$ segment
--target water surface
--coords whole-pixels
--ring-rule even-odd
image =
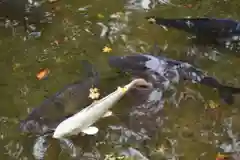
[[[61,0],[50,7],[55,8],[55,16],[52,23],[45,27],[40,38],[24,40],[25,35],[22,28],[18,28],[14,37],[10,29],[1,29],[0,47],[1,51],[0,62],[2,73],[0,80],[1,109],[0,128],[0,158],[4,160],[23,159],[33,159],[32,152],[32,147],[36,137],[30,137],[20,134],[18,127],[19,120],[25,118],[31,109],[64,86],[79,79],[84,78],[81,73],[80,60],[87,59],[93,63],[103,77],[111,77],[113,73],[107,65],[107,56],[112,55],[122,55],[134,52],[145,52],[150,51],[153,45],[157,44],[165,51],[161,54],[171,58],[188,59],[190,53],[195,55],[195,64],[209,74],[217,77],[221,82],[239,86],[240,73],[239,68],[240,59],[232,53],[225,51],[216,56],[214,50],[206,53],[190,52],[191,45],[187,39],[188,34],[174,30],[165,31],[161,27],[149,24],[143,17],[153,15],[169,17],[206,16],[238,19],[239,4],[237,0],[227,1],[196,1],[190,0],[182,2],[178,0],[155,2],[146,7],[147,1],[143,3],[139,0],[128,0],[108,1],[104,0],[70,1]],[[209,88],[189,83],[182,83],[177,87],[178,93],[177,99],[183,94],[187,95],[181,101],[178,107],[166,102],[162,111],[150,118],[142,115],[140,120],[129,120],[127,113],[134,112],[133,105],[130,101],[135,97],[126,97],[113,109],[118,115],[126,118],[119,118],[113,117],[107,120],[102,120],[97,124],[102,131],[95,137],[78,137],[75,144],[84,149],[86,159],[88,153],[96,153],[97,159],[103,159],[108,154],[113,153],[117,145],[126,145],[137,148],[150,159],[160,159],[173,158],[181,154],[180,159],[189,160],[200,158],[206,160],[215,158],[221,144],[232,143],[232,139],[227,132],[232,130],[234,135],[238,134],[239,129],[239,109],[240,99],[236,96],[236,103],[232,106],[223,104],[215,91]],[[71,159],[67,153],[61,152],[58,141],[49,139],[50,146],[46,159]],[[111,79],[101,82],[106,86],[102,93],[114,90],[118,85],[127,83],[130,79],[126,78]],[[50,74],[46,80],[36,80],[36,73],[42,68],[50,68]],[[107,25],[111,28],[110,37],[100,37],[102,28],[100,24]],[[107,45],[113,49],[111,53],[103,53],[102,48]],[[212,109],[208,104],[212,100],[218,107]],[[141,129],[146,129],[146,135],[137,135]],[[107,85],[112,81],[116,82],[111,86]],[[231,151],[238,151],[237,145]],[[148,109],[140,109],[140,111],[148,112]],[[138,122],[144,123],[138,126]]]

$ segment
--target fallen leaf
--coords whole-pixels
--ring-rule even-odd
[[[214,109],[219,107],[219,104],[215,103],[214,101],[210,100],[209,102],[205,104],[205,108],[208,109],[206,108]]]
[[[88,97],[94,100],[94,99],[98,99],[100,96],[99,89],[95,88],[90,88],[89,91],[90,92]]]
[[[41,80],[47,77],[50,72],[50,71],[47,67],[46,69],[42,69],[38,72],[36,76],[38,80]]]
[[[109,53],[112,51],[112,48],[105,46],[102,50],[102,52]]]
[[[218,153],[216,156],[216,160],[226,160],[226,158],[230,157],[227,155],[223,155],[225,154]]]

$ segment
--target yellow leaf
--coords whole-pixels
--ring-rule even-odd
[[[102,50],[103,52],[108,53],[112,51],[112,48],[105,46]]]
[[[228,155],[223,155],[225,154],[218,153],[216,157],[218,160],[219,158],[222,159],[229,157]]]
[[[209,104],[210,108],[212,108],[213,109],[218,107],[218,106],[214,101],[210,100]]]
[[[210,108],[210,109],[214,109],[219,107],[219,104],[215,103],[215,102],[211,100],[204,105],[205,107],[205,109]]]

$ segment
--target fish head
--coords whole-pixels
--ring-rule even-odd
[[[64,135],[65,134],[61,134],[63,133],[58,130],[57,132],[56,129],[52,137],[56,139],[59,139],[63,137]]]
[[[149,70],[153,70],[159,66],[159,60],[155,57],[150,55],[144,54],[132,54],[134,55],[118,56],[111,56],[109,59],[109,63],[110,67],[116,68],[120,70],[120,71],[129,72],[143,72]]]
[[[153,84],[155,86],[154,84],[158,81],[159,81],[159,72],[158,74],[159,68],[163,67],[162,66],[161,62],[157,57],[147,54],[132,54],[134,55],[118,56],[111,56],[109,59],[109,65],[114,68],[120,70],[121,72],[125,72],[130,73],[133,77],[133,79],[138,78],[142,78]]]
[[[54,132],[52,137],[58,139],[68,136],[70,132],[71,134],[72,130],[72,126],[71,123],[67,123],[70,121],[64,121],[60,123],[56,128]]]

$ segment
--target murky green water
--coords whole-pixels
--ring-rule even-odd
[[[0,80],[1,108],[1,121],[0,159],[4,160],[25,159],[32,159],[32,148],[35,138],[21,135],[18,126],[19,119],[25,118],[30,110],[42,102],[47,97],[53,94],[65,85],[82,78],[80,64],[80,60],[88,58],[105,78],[113,74],[108,66],[106,58],[110,55],[122,55],[133,50],[140,52],[149,51],[156,42],[163,48],[168,46],[163,54],[169,57],[181,59],[186,58],[189,45],[186,34],[173,30],[167,32],[158,26],[148,24],[144,17],[148,15],[158,15],[164,17],[203,16],[238,18],[239,4],[237,0],[227,1],[173,1],[172,3],[181,7],[159,4],[148,12],[140,8],[135,10],[126,8],[127,1],[112,1],[100,0],[78,1],[66,1],[62,0],[53,5],[57,10],[52,24],[48,25],[39,39],[23,40],[24,33],[19,27],[15,36],[11,36],[11,30],[1,29],[0,47],[1,51],[0,62],[2,73]],[[221,103],[216,92],[208,88],[187,83],[178,86],[178,93],[185,92],[190,98],[183,98],[178,108],[173,105],[166,104],[159,116],[161,120],[157,122],[143,117],[141,121],[146,122],[147,130],[151,128],[156,122],[161,126],[155,129],[148,142],[133,138],[127,138],[126,145],[140,149],[143,155],[151,159],[164,159],[164,156],[174,148],[177,154],[184,155],[179,159],[190,160],[198,158],[206,160],[215,158],[220,144],[231,142],[225,130],[224,121],[232,116],[232,128],[235,135],[239,132],[239,108],[240,101],[236,95],[235,105],[228,106]],[[76,145],[89,152],[96,152],[101,155],[102,160],[106,154],[114,153],[115,142],[123,146],[122,137],[125,137],[110,129],[109,125],[126,127],[128,123],[126,119],[113,117],[98,123],[102,131],[96,137],[77,137]],[[231,54],[225,52],[218,56],[218,61],[213,61],[199,55],[197,61],[198,66],[225,83],[230,83],[240,87],[239,81],[240,77],[239,68],[240,59]],[[126,25],[124,30],[120,32],[121,36],[112,44],[107,38],[100,38],[101,28],[97,23],[101,22],[106,25],[110,20],[109,16],[118,12],[130,12],[127,22],[124,18],[116,22]],[[50,139],[50,146],[46,159],[71,159],[67,153],[62,152],[57,141]],[[125,97],[113,110],[119,115],[126,115],[132,104],[128,103],[129,97]],[[107,85],[114,80],[102,81],[107,88],[101,92],[112,91],[118,85],[128,83],[128,78],[122,78],[114,81],[114,85]],[[50,68],[50,74],[47,80],[36,80],[36,73],[42,68]],[[207,109],[204,104],[212,99],[220,107]],[[102,48],[107,45],[114,50],[110,53],[103,53]],[[90,5],[87,9],[83,11],[78,9]],[[169,142],[176,141],[177,143],[171,147]],[[168,149],[161,152],[163,146]],[[188,5],[192,3],[192,7],[183,7]],[[126,35],[127,41],[122,41]],[[139,121],[135,120],[133,124]]]

